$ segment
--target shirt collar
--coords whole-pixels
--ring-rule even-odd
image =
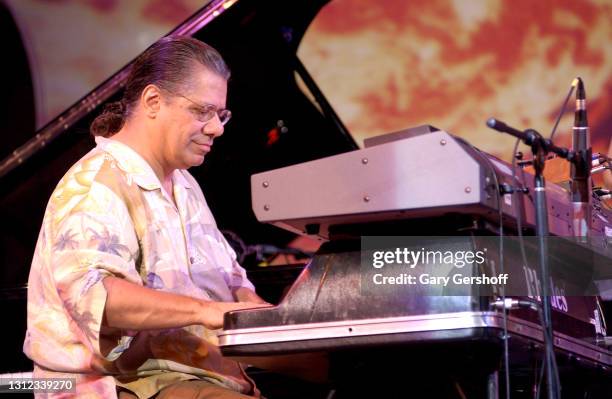
[[[182,186],[188,189],[191,189],[192,187],[191,183],[189,181],[186,177],[187,171],[180,169],[176,170],[174,170],[172,178],[173,180],[173,184]]]
[[[131,179],[140,187],[146,190],[150,190],[161,189],[161,183],[151,167],[143,157],[130,147],[118,141],[111,139],[98,136],[95,139],[97,146],[100,150],[105,151],[115,159],[119,168],[126,173],[129,174]],[[172,177],[173,184],[177,184],[191,189],[191,185],[183,174],[184,170],[174,170]]]

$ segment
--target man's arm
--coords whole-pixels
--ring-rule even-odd
[[[210,329],[222,328],[223,322],[223,314],[229,311],[241,309],[261,307],[264,301],[253,293],[261,302],[247,302],[247,296],[240,295],[245,298],[242,302],[232,303],[206,301],[182,295],[154,290],[112,276],[104,278],[103,283],[107,293],[103,324],[111,328],[131,330],[146,330],[176,328],[196,324],[200,324]]]

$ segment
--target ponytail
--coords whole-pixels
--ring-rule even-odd
[[[125,122],[126,107],[122,101],[118,101],[107,104],[100,115],[95,118],[90,127],[90,133],[94,136],[110,137],[119,131],[123,126]]]

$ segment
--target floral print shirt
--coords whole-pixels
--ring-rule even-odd
[[[73,166],[60,181],[49,200],[32,263],[28,291],[28,328],[23,350],[35,363],[34,378],[76,378],[78,396],[85,398],[116,398],[117,384],[131,390],[141,398],[151,397],[165,386],[181,380],[201,378],[243,393],[258,393],[238,363],[221,357],[216,332],[199,325],[153,332],[150,347],[154,356],[129,375],[119,373],[113,363],[129,346],[137,332],[113,330],[101,325],[107,295],[102,280],[107,276],[115,276],[149,288],[215,301],[234,301],[232,290],[241,287],[254,288],[238,264],[234,252],[218,229],[198,183],[186,170],[174,170],[172,177],[174,202],[165,191],[148,163],[131,148],[115,140],[97,137],[97,146]],[[55,393],[47,397],[67,397],[72,395]]]

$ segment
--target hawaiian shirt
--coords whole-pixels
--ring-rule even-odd
[[[149,345],[154,356],[129,375],[119,373],[113,362],[128,348],[137,332],[113,330],[101,324],[107,295],[102,280],[108,276],[115,276],[146,287],[212,301],[234,301],[232,290],[241,287],[254,288],[237,262],[235,253],[218,229],[198,183],[186,170],[175,170],[172,176],[174,201],[162,188],[159,180],[148,163],[131,148],[115,140],[97,137],[97,146],[74,165],[61,180],[49,200],[33,258],[28,287],[28,327],[23,350],[34,362],[34,378],[76,378],[78,396],[89,398],[117,398],[117,385],[127,388],[142,398],[150,397],[169,384],[183,380],[200,378],[243,393],[258,393],[238,363],[222,357],[218,348],[217,332],[198,325],[153,332]],[[66,397],[71,395],[51,394],[47,397]]]

